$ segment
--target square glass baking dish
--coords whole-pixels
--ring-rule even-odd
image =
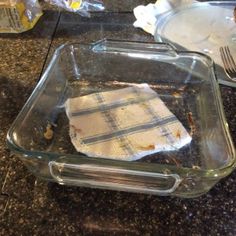
[[[12,125],[7,136],[7,145],[13,153],[17,154],[32,173],[39,177],[48,181],[54,181],[60,184],[73,185],[163,195],[171,195],[183,197],[195,197],[205,193],[211,188],[222,178],[232,172],[235,167],[235,152],[224,114],[218,85],[214,73],[214,65],[211,59],[203,54],[195,52],[175,51],[170,45],[162,43],[147,43],[109,40],[105,39],[92,44],[69,44],[59,47],[54,54],[51,61],[30,97]],[[69,122],[65,112],[64,102],[69,98],[90,94],[96,92],[107,91],[124,88],[134,84],[140,84],[147,83],[159,96],[165,104],[175,115],[192,136],[192,142],[177,150],[160,152],[146,156],[137,161],[123,161],[101,158],[89,157],[76,151],[69,138]],[[50,131],[50,137],[45,139],[45,132]]]

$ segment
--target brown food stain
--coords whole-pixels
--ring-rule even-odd
[[[139,144],[138,148],[142,150],[154,150],[155,149],[155,145],[151,144],[147,146],[140,146]]]
[[[44,133],[44,138],[48,140],[52,139],[53,138],[53,134],[52,125],[50,124],[48,124],[46,128],[46,131]]]
[[[192,116],[192,112],[188,112],[187,116],[188,114],[188,120],[190,125],[193,125],[194,124]]]
[[[81,133],[83,132],[82,129],[80,129],[74,126],[75,125],[70,125],[76,132]]]
[[[179,167],[180,165],[180,163],[176,158],[172,157],[171,159],[174,163],[175,165]]]
[[[180,130],[177,130],[176,135],[176,137],[180,139],[181,138],[181,134]]]
[[[191,136],[195,133],[196,129],[193,119],[192,114],[192,112],[188,112],[187,116],[189,125],[191,130],[190,133]]]

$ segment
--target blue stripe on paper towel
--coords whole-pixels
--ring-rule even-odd
[[[171,116],[160,119],[153,120],[152,122],[147,123],[125,129],[114,131],[112,133],[104,134],[99,135],[86,138],[82,139],[82,142],[85,144],[92,144],[102,142],[115,138],[117,138],[124,135],[128,135],[134,133],[145,131],[152,128],[157,127],[157,128],[170,123],[177,122],[178,122],[177,118],[175,116],[171,115]]]
[[[104,99],[101,93],[94,93],[95,97],[99,104],[102,111],[102,114],[107,124],[109,124],[109,125],[113,132],[119,129],[119,127],[116,121],[116,118],[111,114],[110,110],[108,110],[104,109]],[[125,137],[121,135],[120,136],[118,140],[119,141],[124,152],[129,155],[134,155],[134,153],[132,147],[131,147],[129,142],[126,137]],[[88,144],[87,142],[86,144]]]
[[[173,145],[175,141],[175,137],[174,139],[172,132],[168,129],[168,126],[160,126],[160,131],[161,129],[162,136],[165,136],[169,144]],[[154,110],[153,110],[151,106],[145,106],[144,109],[146,110],[147,114],[149,114],[152,118],[152,120],[158,119],[162,119],[162,117]],[[136,95],[139,96],[143,96],[140,94],[140,90],[138,90],[135,86],[133,89],[134,93],[138,94]]]
[[[104,104],[102,107],[100,106],[87,109],[85,109],[75,112],[73,112],[69,115],[74,116],[79,116],[86,115],[102,111],[110,110],[113,109],[126,106],[133,104],[137,104],[143,102],[155,99],[157,98],[157,95],[155,93],[154,95],[144,98],[141,99],[139,98],[132,99],[114,103],[112,104]]]

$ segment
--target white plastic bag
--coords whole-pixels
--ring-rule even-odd
[[[44,1],[51,3],[49,4],[55,5],[64,9],[68,11],[77,13],[83,16],[90,16],[90,11],[102,11],[105,9],[103,4],[102,0],[46,0]]]

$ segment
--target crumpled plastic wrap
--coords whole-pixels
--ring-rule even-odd
[[[42,14],[42,11],[40,6],[38,2],[38,0],[1,0],[0,3],[0,33],[18,33],[26,31],[34,27],[38,20]]]
[[[105,8],[102,0],[45,0],[45,1],[50,3],[51,4],[59,7],[71,12],[74,12],[80,14],[80,15],[89,17],[90,15],[89,11],[103,11]]]

